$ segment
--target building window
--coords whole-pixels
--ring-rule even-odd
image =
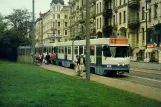
[[[144,32],[144,28],[142,28],[142,39],[144,42],[144,34],[145,36]]]
[[[58,13],[57,18],[60,19],[60,14],[59,15]]]
[[[67,27],[67,22],[65,22],[65,27]]]
[[[145,7],[142,7],[142,20],[145,20]]]
[[[100,14],[101,12],[101,1],[100,3]]]
[[[102,23],[101,22],[102,22],[100,17],[100,28],[102,27]]]
[[[126,0],[124,0],[124,5],[126,2]]]
[[[154,18],[157,18],[158,12],[157,13],[158,9],[158,5],[156,3],[154,6]]]
[[[68,19],[68,15],[63,16],[66,18],[64,19]]]
[[[98,28],[98,18],[97,20],[97,30]]]
[[[67,30],[65,30],[65,35],[67,35]]]
[[[58,30],[58,34],[60,34],[60,30]]]
[[[53,14],[53,19],[55,19],[55,14]]]
[[[124,23],[126,23],[126,11],[124,11]]]
[[[60,27],[60,22],[58,22],[58,26]]]
[[[113,25],[115,25],[115,14],[113,17]]]
[[[149,9],[149,22],[151,22],[151,9]]]
[[[122,3],[122,0],[120,0],[120,7]]]
[[[98,3],[97,5],[97,15],[98,13]]]
[[[119,13],[119,24],[121,24],[121,22],[122,18],[121,13]]]

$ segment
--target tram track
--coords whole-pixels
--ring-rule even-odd
[[[121,76],[117,76],[116,79],[123,80],[124,81],[128,81],[129,82],[138,84],[150,87],[155,88],[161,89],[161,75],[160,74],[156,74],[152,73],[154,74],[150,73],[151,74],[144,72],[131,71],[129,74],[125,74]]]

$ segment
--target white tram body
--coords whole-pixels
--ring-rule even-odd
[[[97,39],[91,39],[90,42],[90,59],[91,65],[90,63],[91,72],[94,73],[102,75],[108,74],[110,72],[115,72],[116,74],[116,71],[123,73],[124,72],[129,72],[130,66],[129,48],[129,44],[127,39],[115,38],[101,38]],[[71,67],[73,61],[75,57],[76,59],[76,55],[79,55],[84,54],[85,58],[86,52],[86,41],[84,40],[76,40],[74,41],[60,42],[52,44],[45,44],[44,47],[47,48],[46,50],[54,49],[57,56],[56,63],[58,65],[66,67]]]

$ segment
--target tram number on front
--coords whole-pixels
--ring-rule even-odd
[[[107,67],[111,67],[111,65],[107,65]]]

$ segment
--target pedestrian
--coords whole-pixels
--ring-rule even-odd
[[[76,57],[73,62],[75,71],[76,72],[76,76],[78,76],[79,67],[78,66],[78,55],[76,55]]]
[[[50,55],[47,53],[45,60],[46,58],[46,64],[49,64],[50,59]]]
[[[78,75],[82,77],[83,76],[83,72],[85,63],[85,59],[83,54],[81,55],[80,56],[78,60],[78,66],[79,68]]]
[[[39,54],[41,55],[40,61],[40,65],[42,65],[44,57],[44,55],[43,54]]]
[[[50,56],[51,64],[56,64],[54,62],[55,58],[55,54],[53,53],[52,52]]]

